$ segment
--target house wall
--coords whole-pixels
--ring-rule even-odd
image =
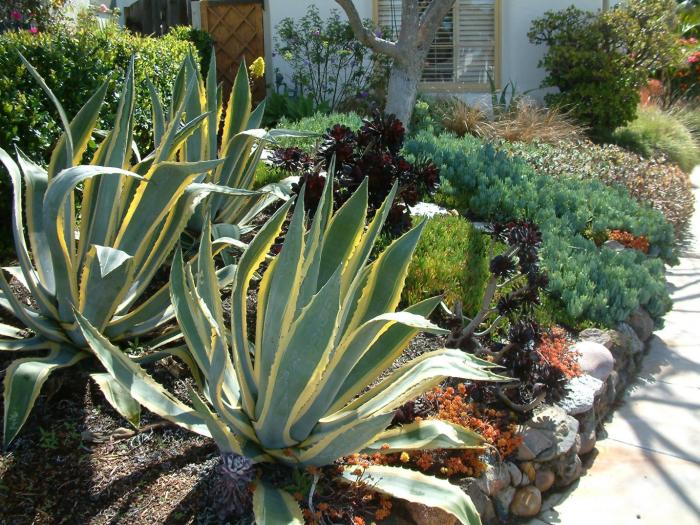
[[[530,93],[531,97],[541,100],[546,92],[538,87],[546,74],[536,66],[546,49],[541,46],[536,46],[530,43],[527,36],[532,20],[541,16],[547,11],[564,9],[572,4],[582,9],[596,11],[603,7],[604,0],[501,0],[500,52],[501,56],[501,83],[504,84],[511,80],[515,83],[519,92],[534,90]],[[316,4],[322,16],[327,16],[333,9],[337,9],[344,18],[344,13],[333,0],[265,0],[266,13],[265,24],[268,84],[274,85],[276,67],[288,79],[290,70],[282,58],[274,55],[274,29],[284,17],[302,17],[310,5]],[[373,14],[373,0],[354,0],[358,10],[362,18],[371,18]],[[490,94],[469,92],[471,93],[454,93],[470,102],[490,102]],[[620,0],[609,0],[610,5],[616,4]]]

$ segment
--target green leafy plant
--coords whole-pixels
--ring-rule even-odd
[[[316,112],[326,113],[330,111],[330,108],[325,102],[320,105],[315,104],[312,96],[292,96],[285,92],[283,93],[271,92],[266,101],[266,109],[263,121],[263,125],[267,127],[278,125],[282,119],[292,122],[296,122],[302,119],[313,116]]]
[[[614,327],[640,305],[648,309],[658,322],[671,305],[664,281],[664,261],[675,262],[673,227],[659,213],[637,203],[623,190],[617,187],[607,187],[597,181],[556,178],[537,173],[521,159],[511,157],[472,137],[458,138],[448,134],[436,136],[431,133],[420,133],[406,142],[405,153],[417,157],[429,157],[440,169],[442,183],[435,200],[449,207],[455,207],[472,217],[487,221],[530,220],[539,225],[543,234],[542,263],[550,278],[549,293],[562,302],[571,319],[588,320]],[[591,220],[594,231],[618,229],[645,236],[651,243],[650,257],[638,253],[618,253],[606,248],[600,249],[582,235]]]
[[[580,10],[573,6],[558,12],[549,11],[541,18],[534,21],[528,35],[532,43],[548,46],[540,65],[548,72],[542,87],[557,87],[560,92],[546,95],[545,99],[549,105],[562,107],[570,111],[596,137],[605,138],[617,128],[634,119],[639,98],[639,90],[655,70],[676,59],[679,50],[675,33],[675,2],[671,0],[627,0],[609,10],[597,14]]]
[[[327,19],[322,18],[317,7],[311,4],[304,16],[297,19],[291,18],[284,18],[275,29],[275,43],[276,51],[291,67],[295,95],[299,97],[311,97],[317,110],[325,105],[329,111],[336,111],[341,104],[359,96],[366,96],[376,75],[375,68],[379,70],[386,60],[374,55],[356,39],[349,22],[341,19],[337,10],[333,10]]]
[[[218,193],[244,200],[255,200],[267,194],[220,185],[235,182],[251,184],[258,154],[251,159],[244,156],[251,137],[264,138],[262,131],[246,130],[249,101],[234,89],[224,125],[222,159],[215,158],[217,120],[205,122],[209,115],[193,104],[200,99],[202,85],[193,79],[184,84],[188,73],[196,70],[191,55],[182,63],[169,109],[165,110],[156,95],[153,100],[154,151],[142,159],[133,148],[135,93],[134,60],[129,64],[115,120],[115,128],[106,134],[89,165],[78,165],[93,135],[109,86],[105,81],[72,120],[37,71],[22,57],[24,64],[55,105],[65,130],[46,170],[18,151],[16,162],[0,148],[0,159],[9,173],[14,192],[12,227],[19,266],[6,269],[31,295],[37,306],[27,306],[16,295],[0,271],[0,306],[8,310],[34,334],[28,338],[9,326],[1,325],[0,349],[6,351],[49,350],[48,355],[15,360],[6,371],[4,381],[4,441],[9,445],[24,424],[44,382],[53,371],[76,364],[91,355],[85,339],[74,321],[76,311],[115,342],[148,337],[152,348],[179,336],[177,327],[167,331],[160,340],[151,336],[175,318],[166,284],[159,286],[156,276],[173,249],[195,209],[209,194]],[[138,424],[139,406],[108,374],[92,374],[109,402],[132,424]],[[220,217],[248,206],[209,200],[206,208]],[[216,276],[221,287],[231,280],[233,266],[226,266]],[[216,243],[219,251],[233,242],[226,231]],[[206,93],[207,100],[218,99],[212,87]],[[203,154],[207,136],[211,143],[210,154]],[[209,75],[216,77],[213,63]],[[75,206],[80,191],[80,208]]]
[[[688,176],[676,166],[657,158],[645,159],[633,153],[614,145],[606,144],[596,144],[586,140],[564,141],[553,144],[533,143],[529,144],[502,142],[497,147],[525,161],[538,173],[552,177],[597,180],[608,186],[623,186],[634,199],[661,212],[669,223],[673,225],[678,235],[683,231],[693,213],[694,205],[694,198]],[[587,229],[591,232],[587,237],[592,239],[601,234],[607,239],[606,228],[596,225],[594,231],[592,219]]]
[[[184,334],[201,389],[190,391],[191,407],[176,399],[96,330],[88,320],[77,314],[82,331],[108,372],[150,410],[186,428],[214,438],[223,453],[224,465],[238,508],[245,508],[246,487],[255,479],[253,464],[274,462],[296,467],[329,465],[344,456],[367,449],[380,453],[425,448],[466,448],[482,446],[483,440],[468,429],[437,420],[428,420],[388,430],[397,408],[451,376],[471,380],[500,380],[489,364],[456,350],[442,349],[427,353],[380,380],[373,388],[366,389],[400,354],[417,332],[446,333],[425,318],[436,306],[440,298],[430,299],[395,313],[411,256],[424,225],[419,225],[394,242],[370,265],[367,261],[396,195],[396,186],[367,228],[368,188],[366,181],[338,212],[332,215],[332,184],[326,185],[321,203],[307,232],[302,194],[293,213],[281,251],[267,268],[259,285],[254,344],[248,341],[246,304],[249,282],[282,230],[291,202],[279,209],[261,229],[239,261],[232,283],[230,326],[225,326],[208,231],[203,234],[197,267],[185,266],[180,251],[176,254],[170,278],[174,309]],[[480,522],[469,496],[449,483],[401,468],[368,467],[361,476],[376,490],[445,510],[469,525]],[[253,510],[259,523],[286,523],[304,520],[293,497],[263,478],[254,483]],[[357,481],[356,467],[347,467],[342,475],[349,481]]]
[[[489,238],[477,230],[464,218],[456,216],[437,216],[428,220],[409,267],[406,283],[403,293],[403,299],[410,304],[441,294],[449,308],[454,308],[457,301],[461,301],[464,314],[468,316],[474,315],[480,308],[482,298],[489,275],[488,268],[488,252]]]

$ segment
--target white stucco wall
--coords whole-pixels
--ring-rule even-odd
[[[501,80],[503,85],[512,79],[516,84],[519,92],[534,90],[529,96],[540,100],[545,93],[539,87],[545,73],[536,66],[545,51],[543,47],[530,44],[527,36],[532,20],[541,16],[547,11],[564,9],[572,4],[582,9],[594,11],[601,9],[603,5],[603,0],[501,0]],[[268,83],[273,84],[275,68],[279,68],[284,75],[290,71],[281,57],[273,56],[274,46],[274,29],[284,17],[302,17],[310,5],[315,3],[322,16],[326,16],[334,8],[344,14],[333,0],[265,0],[266,6],[266,44]],[[354,0],[362,18],[371,18],[373,13],[373,0]],[[481,93],[459,93],[458,95],[471,102],[482,101],[488,104],[490,97]],[[618,0],[610,0],[610,5],[616,4]]]

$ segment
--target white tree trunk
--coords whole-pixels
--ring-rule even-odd
[[[409,128],[411,116],[416,102],[418,86],[422,72],[421,63],[404,65],[396,60],[390,72],[387,95],[386,108],[385,110],[387,114],[394,114],[398,119],[402,121],[407,129]]]

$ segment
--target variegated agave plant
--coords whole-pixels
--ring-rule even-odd
[[[265,110],[265,102],[260,103],[252,112],[252,98],[248,73],[245,63],[241,63],[230,94],[228,105],[223,105],[222,86],[217,84],[216,56],[213,51],[206,80],[202,77],[191,54],[184,62],[172,87],[173,98],[170,105],[171,109],[182,103],[188,120],[197,120],[201,122],[184,142],[182,149],[186,162],[197,162],[218,159],[226,159],[213,170],[199,176],[196,181],[216,184],[236,188],[252,188],[256,167],[263,153],[262,140],[273,140],[278,136],[307,136],[307,133],[278,130],[267,131],[259,129]],[[207,207],[200,206],[189,222],[189,229],[197,235],[203,228],[206,216],[210,216],[216,233],[236,238],[238,234],[251,229],[250,222],[266,207],[277,199],[287,200],[291,192],[291,181],[281,184],[271,184],[262,188],[263,192],[257,198],[241,199],[232,199],[224,195],[214,195],[207,201]],[[153,109],[153,120],[156,144],[169,124],[155,89],[149,84]],[[223,128],[219,134],[222,116],[224,120]],[[192,89],[185,89],[192,84]]]
[[[210,194],[224,195],[230,200],[220,200],[220,216],[244,219],[269,193],[249,191],[258,155],[252,155],[252,142],[265,137],[261,130],[247,130],[260,119],[250,113],[250,98],[238,86],[230,101],[223,131],[224,145],[219,160],[215,149],[204,154],[204,142],[215,148],[216,128],[212,113],[220,114],[221,103],[215,103],[213,112],[204,112],[210,106],[191,108],[202,89],[190,57],[183,65],[174,87],[173,101],[166,116],[154,90],[153,102],[155,150],[141,160],[132,143],[134,101],[133,58],[128,69],[112,132],[106,134],[89,166],[78,166],[92,136],[108,88],[103,84],[70,123],[63,109],[39,74],[23,59],[27,67],[58,109],[65,131],[45,170],[19,151],[16,162],[2,149],[0,159],[10,174],[14,191],[13,233],[19,266],[5,269],[31,293],[34,305],[23,304],[14,294],[0,270],[0,305],[9,311],[33,333],[28,338],[10,326],[0,326],[0,351],[49,350],[47,356],[18,359],[7,369],[4,381],[4,442],[7,447],[26,420],[44,382],[53,370],[70,366],[89,356],[89,347],[75,323],[74,309],[114,342],[149,337],[175,318],[167,284],[154,291],[149,289],[157,272],[168,259],[199,203]],[[107,373],[93,376],[110,402],[132,423],[138,423],[139,405],[121,390]],[[233,266],[225,267],[217,272],[217,286],[230,282]],[[75,191],[82,191],[80,214],[76,219]],[[165,341],[179,335],[176,327],[163,336]],[[226,185],[241,183],[245,189],[235,189]],[[157,338],[150,345],[156,349],[160,342]]]
[[[206,227],[201,242],[197,268],[184,263],[180,252],[175,255],[170,281],[172,301],[194,363],[193,372],[201,391],[191,390],[191,407],[179,401],[109,341],[85,318],[78,315],[80,328],[108,372],[146,408],[190,430],[213,437],[222,451],[227,469],[245,483],[251,479],[251,463],[278,462],[295,466],[323,466],[363,449],[383,453],[414,449],[479,447],[484,442],[477,434],[447,422],[427,420],[388,430],[397,407],[434,387],[448,376],[469,380],[502,380],[490,364],[457,350],[443,349],[422,355],[378,381],[372,388],[367,389],[394,361],[418,332],[447,333],[426,319],[441,298],[430,299],[396,313],[409,262],[424,225],[420,225],[397,240],[370,264],[369,256],[392,204],[396,186],[366,229],[367,181],[333,216],[332,212],[332,183],[328,183],[310,228],[306,230],[303,196],[294,210],[281,253],[272,260],[259,284],[255,342],[248,341],[246,307],[248,284],[280,233],[291,203],[284,204],[265,224],[240,259],[232,283],[230,332],[226,326],[212,258],[211,234]],[[446,510],[467,524],[480,522],[469,497],[448,482],[405,469],[375,466],[365,470],[371,484],[379,491]],[[303,523],[300,510],[290,495],[258,479],[252,503],[258,523]],[[344,474],[349,481],[357,479],[351,468]]]

